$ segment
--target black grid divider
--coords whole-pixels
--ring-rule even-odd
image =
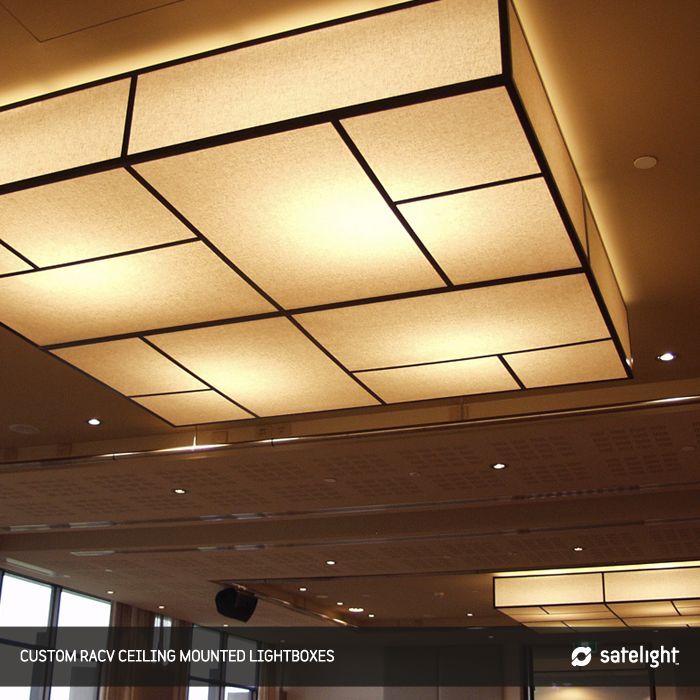
[[[150,183],[132,168],[127,168],[128,172],[153,196],[204,243],[219,258],[261,296],[276,309],[279,314],[290,322],[309,340],[349,377],[363,389],[373,398],[383,405],[386,403],[383,399],[363,383],[360,379],[356,377],[332,354],[315,338],[278,302],[258,285],[225,255],[198,229]],[[175,361],[165,353],[161,353],[173,361]],[[244,409],[250,413],[256,415],[248,409]]]

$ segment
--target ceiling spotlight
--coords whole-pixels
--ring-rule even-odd
[[[100,418],[95,417],[91,417],[86,421],[88,425],[93,426],[97,426],[101,425],[102,422]]]
[[[677,359],[677,355],[672,352],[668,351],[658,355],[656,359],[662,362],[670,362]]]
[[[649,155],[646,155],[635,158],[633,162],[634,167],[641,170],[645,170],[653,168],[658,164],[658,160],[655,156]]]
[[[159,605],[157,606],[159,610],[161,610],[165,609],[165,606],[163,605]]]
[[[573,551],[577,552],[581,552],[584,551],[584,547],[580,546],[575,546],[574,548],[573,546]]]
[[[491,468],[495,470],[501,470],[506,469],[508,465],[506,463],[499,462],[491,464]]]
[[[368,616],[370,618],[374,618],[375,616],[375,614],[373,613],[369,613]]]
[[[330,560],[330,559],[325,561],[325,564],[329,566],[332,566],[336,564],[336,561],[334,560]]]
[[[114,593],[114,591],[112,590],[108,590],[105,592],[109,595],[113,595]]]
[[[471,612],[467,612],[466,615],[468,617],[472,617],[475,615]]]
[[[341,606],[343,605],[343,602],[337,602],[336,605]]]
[[[347,609],[350,611],[348,612],[356,613],[360,613],[364,611],[364,608],[360,607],[351,607]]]
[[[174,488],[171,492],[177,495],[183,495],[188,493],[189,492],[185,489],[181,488]]]
[[[307,587],[299,587],[298,591],[299,590],[301,592],[305,592],[307,591]]]
[[[229,624],[228,623],[224,623],[223,626],[224,627],[229,627]]]

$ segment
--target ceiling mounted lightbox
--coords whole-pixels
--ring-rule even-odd
[[[396,5],[179,60],[0,108],[0,321],[19,334],[175,425],[380,405],[390,403],[627,378],[630,350],[625,307],[593,218],[513,8],[497,0],[420,0]]]
[[[613,567],[618,570],[572,572],[566,573],[494,577],[494,607],[521,624],[529,627],[580,628],[633,627],[700,627],[700,567],[675,567],[671,564],[665,564],[660,568]]]

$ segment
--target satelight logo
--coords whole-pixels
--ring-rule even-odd
[[[591,647],[585,646],[579,646],[574,649],[571,654],[571,665],[574,667],[582,667],[586,666],[590,663],[592,651]]]

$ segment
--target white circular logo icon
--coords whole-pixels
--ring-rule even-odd
[[[589,646],[579,646],[572,651],[571,658],[571,665],[575,667],[581,667],[586,666],[590,663],[592,650]]]

